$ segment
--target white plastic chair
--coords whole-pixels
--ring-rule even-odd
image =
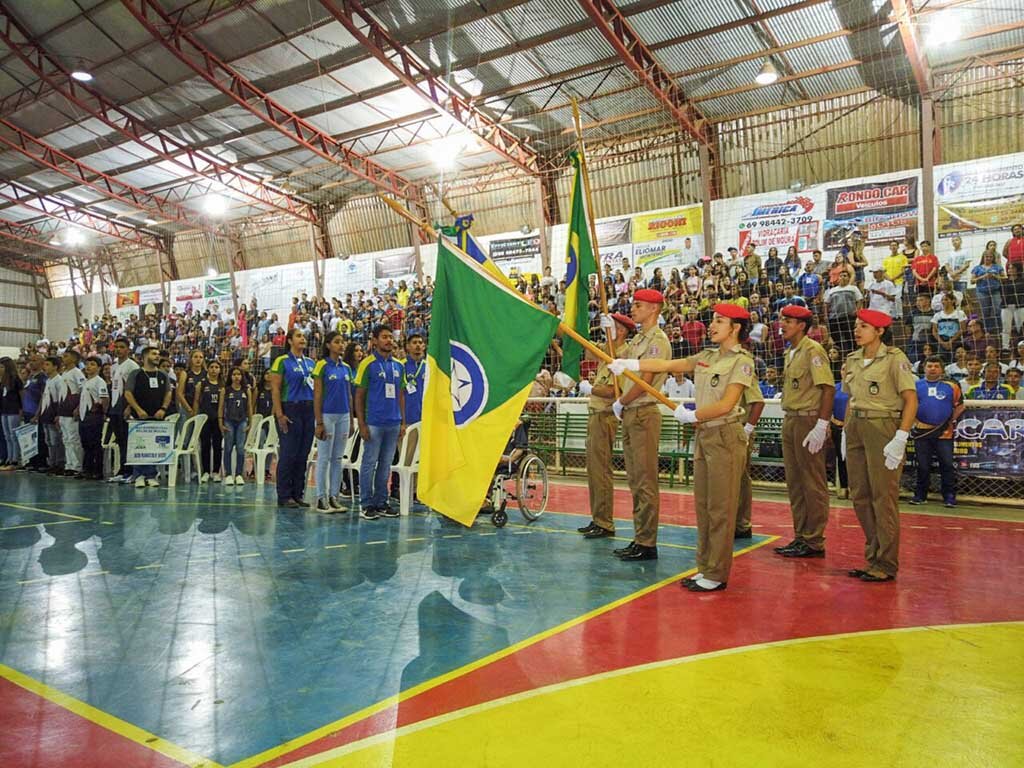
[[[315,473],[317,458],[317,441],[314,437],[307,459],[305,477],[304,496],[304,500],[313,505],[316,500],[315,477]]]
[[[265,485],[265,479],[268,457],[272,455],[276,458],[278,454],[279,442],[275,419],[271,417],[264,417],[260,423],[258,429],[254,430],[255,437],[250,446],[248,437],[246,443],[246,453],[252,455],[254,459],[254,471],[257,486]]]
[[[180,413],[177,412],[165,418],[165,421],[176,426],[180,418]],[[158,467],[158,475],[162,480],[168,476],[168,466]],[[176,427],[175,432],[176,436],[180,434]],[[177,439],[175,441],[177,444]]]
[[[257,445],[259,437],[260,427],[263,420],[264,416],[255,412],[249,422],[248,429],[244,444],[244,454],[249,458],[244,462],[242,475],[246,475],[255,468],[255,462],[251,457],[251,449]]]
[[[359,474],[363,442],[359,437],[358,421],[353,418],[354,428],[345,445],[342,457],[342,474],[343,480],[346,472],[348,473],[349,487],[351,494],[346,496],[354,501],[356,497],[354,477]]]
[[[103,452],[103,471],[105,477],[112,477],[120,471],[122,458],[120,454],[120,448],[117,442],[115,433],[111,426],[109,418],[104,424],[101,444]]]
[[[413,493],[413,481],[418,471],[420,442],[419,438],[420,424],[417,423],[407,428],[398,452],[398,463],[391,465],[391,472],[398,475],[400,484],[399,488],[400,514],[407,517],[411,509]]]
[[[200,440],[200,434],[207,418],[206,414],[198,414],[185,421],[180,432],[174,449],[172,462],[168,466],[168,487],[175,487],[180,460],[185,459],[185,482],[191,482],[193,468],[197,477],[201,477]]]

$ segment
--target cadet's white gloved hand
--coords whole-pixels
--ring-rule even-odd
[[[908,431],[902,430],[897,430],[892,440],[884,447],[883,452],[885,456],[885,464],[886,468],[892,471],[897,469],[903,460],[909,435]]]
[[[743,427],[744,431],[748,439],[755,429],[755,425],[749,423],[745,423]]]
[[[847,457],[847,438],[846,433],[844,428],[841,435],[840,448],[840,452],[843,459],[845,461]]]
[[[601,328],[606,331],[612,331],[614,327],[614,319],[608,314],[601,314],[599,323]]]
[[[822,419],[818,419],[814,427],[809,431],[802,444],[812,454],[816,454],[821,450],[824,445],[828,431],[829,421]]]
[[[580,381],[578,385],[579,394],[585,397],[589,397],[592,393],[593,387],[586,379]]]
[[[624,371],[628,370],[636,372],[640,371],[640,361],[637,359],[616,359],[609,363],[609,368],[615,376],[622,375]]]
[[[689,409],[684,404],[680,404],[674,411],[674,416],[680,423],[685,424],[697,423],[697,419],[695,410]]]
[[[622,420],[623,405],[620,400],[615,400],[612,405],[612,409],[614,414],[618,420]]]

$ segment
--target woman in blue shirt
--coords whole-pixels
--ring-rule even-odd
[[[327,513],[347,510],[339,498],[342,470],[341,464],[345,445],[352,432],[350,398],[353,375],[351,369],[340,357],[345,343],[342,335],[334,330],[326,335],[322,356],[313,370],[314,392],[313,406],[315,421],[315,436],[317,440],[316,484],[317,494],[316,511]],[[330,476],[328,485],[328,468]]]
[[[1004,275],[1003,269],[998,260],[995,241],[989,241],[979,263],[971,271],[971,283],[975,285],[983,327],[986,333],[996,335],[1000,333],[1001,285]]]
[[[277,466],[277,493],[279,506],[294,508],[311,506],[303,499],[305,487],[306,466],[314,434],[313,395],[313,378],[314,361],[304,355],[306,340],[301,329],[293,328],[286,334],[287,353],[276,358],[271,367],[273,410],[280,439],[280,445]]]
[[[847,407],[850,395],[843,388],[846,371],[844,364],[836,381],[833,404],[833,414],[831,418],[831,435],[835,457],[840,489],[840,496],[845,499],[849,499],[849,486],[846,462],[842,455],[841,445],[843,430],[845,424]]]

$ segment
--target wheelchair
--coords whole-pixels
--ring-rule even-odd
[[[508,521],[507,506],[510,500],[516,502],[525,520],[532,523],[545,512],[549,489],[547,468],[542,459],[528,448],[529,418],[524,416],[517,426],[507,446],[493,478],[485,507],[481,510],[481,514],[490,514],[492,524],[499,528],[504,527]]]

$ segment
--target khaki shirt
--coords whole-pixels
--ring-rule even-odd
[[[750,385],[743,392],[738,403],[741,413],[741,419],[745,424],[749,416],[749,410],[748,406],[755,403],[764,403],[764,398],[759,383],[756,379],[756,376],[752,376]],[[753,359],[748,350],[743,350],[744,354],[748,357],[752,366],[754,366]]]
[[[754,367],[752,358],[739,346],[727,352],[718,349],[706,349],[686,359],[694,364],[695,398],[697,410],[721,400],[730,384],[740,384],[746,389],[750,389],[753,383]],[[731,414],[726,414],[720,418],[740,417],[745,411],[738,403]],[[749,403],[755,401],[748,398]]]
[[[601,362],[595,375],[595,378],[592,384],[595,388],[599,386],[612,386],[614,378],[606,363]],[[600,397],[593,393],[589,396],[588,407],[590,411],[605,411],[610,409],[615,399]]]
[[[672,359],[671,347],[668,336],[656,325],[650,329],[636,333],[626,345],[621,355],[623,359]],[[646,392],[627,405],[626,409],[657,403],[651,394]],[[620,390],[624,396],[635,386],[634,382],[623,376],[619,378]],[[656,373],[651,384],[654,389],[659,390],[667,377],[668,373]]]
[[[902,350],[882,344],[875,358],[865,367],[863,349],[856,350],[847,358],[844,385],[850,397],[847,409],[854,409],[897,412],[903,409],[902,391],[916,390],[916,379],[913,374],[911,365]]]
[[[787,411],[802,411],[819,409],[821,400],[820,384],[834,387],[835,383],[831,371],[827,354],[819,343],[805,336],[796,346],[786,352],[782,386],[782,408]]]

